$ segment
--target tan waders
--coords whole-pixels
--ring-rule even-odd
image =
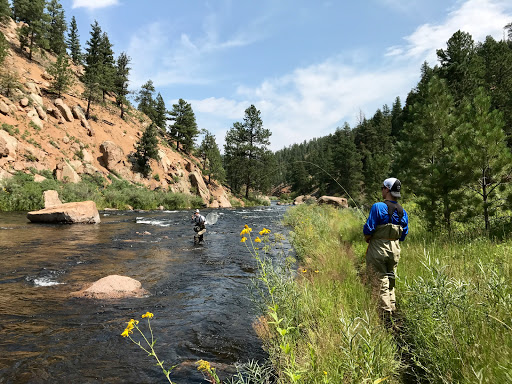
[[[379,297],[379,306],[384,314],[390,314],[396,310],[395,289],[395,272],[400,256],[400,247],[399,240],[402,235],[403,229],[400,225],[392,224],[378,225],[369,242],[366,254],[367,271],[371,282],[374,294]]]

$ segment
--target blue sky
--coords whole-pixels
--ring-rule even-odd
[[[130,89],[137,90],[149,79],[153,80],[156,90],[162,94],[168,110],[180,97],[191,103],[199,127],[207,129],[215,135],[222,151],[226,132],[235,122],[243,119],[245,109],[253,104],[260,110],[264,127],[272,131],[271,150],[277,150],[289,145],[332,133],[347,121],[353,128],[362,114],[369,117],[384,104],[391,105],[398,95],[404,101],[407,94],[418,82],[421,64],[426,60],[432,65],[436,63],[435,49],[444,48],[451,35],[459,29],[471,33],[475,41],[483,41],[488,34],[497,39],[503,38],[504,26],[512,21],[512,2],[505,0],[367,0],[363,1],[319,0],[315,1],[297,0],[209,0],[175,1],[171,0],[62,0],[68,21],[75,15],[83,48],[90,35],[91,25],[96,19],[109,37],[116,55],[125,51],[131,58]]]

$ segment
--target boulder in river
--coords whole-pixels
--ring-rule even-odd
[[[54,223],[89,223],[91,224],[100,223],[100,216],[94,201],[85,201],[83,202],[72,202],[50,207],[37,211],[28,212],[27,217],[31,222]]]
[[[332,205],[338,208],[348,208],[348,202],[346,198],[337,197],[329,196],[323,196],[318,199],[318,204],[327,204]]]
[[[114,299],[130,297],[142,297],[148,295],[148,293],[142,286],[140,282],[127,276],[113,275],[109,275],[95,282],[90,287],[70,294],[74,297],[100,299]]]

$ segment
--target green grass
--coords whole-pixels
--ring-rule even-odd
[[[284,271],[282,266],[272,263],[272,268],[264,267],[268,283],[277,303],[277,311],[272,315],[271,303],[267,302],[261,307],[265,317],[259,328],[272,364],[280,382],[321,383],[370,383],[386,377],[386,382],[459,383],[512,383],[512,240],[491,240],[482,232],[472,231],[469,224],[460,227],[456,233],[429,233],[412,203],[406,207],[410,217],[410,234],[403,244],[397,277],[397,302],[401,320],[399,329],[392,330],[385,328],[378,319],[376,306],[364,281],[366,243],[362,235],[363,220],[351,210],[338,211],[332,208],[303,205],[289,209],[284,221],[293,228],[290,236],[298,257],[300,266],[298,271]],[[279,329],[290,329],[282,337],[271,318],[279,318]],[[280,346],[287,344],[291,350],[286,354]],[[289,373],[297,373],[301,378],[293,377]]]
[[[176,209],[199,208],[203,203],[199,197],[177,193],[173,193],[162,191],[152,191],[143,187],[134,185],[124,180],[114,179],[110,185],[103,178],[84,175],[80,183],[62,183],[54,179],[50,172],[43,172],[47,179],[40,183],[34,182],[33,175],[18,173],[13,177],[2,182],[0,193],[0,211],[30,211],[44,208],[43,192],[47,190],[57,190],[62,202],[69,202],[91,200],[96,202],[98,209],[110,208],[125,209],[130,206],[134,209],[142,209],[149,210],[156,209],[161,205],[168,209]]]
[[[436,236],[426,232],[419,221],[410,229],[417,233],[402,245],[402,258],[398,270],[399,307],[406,320],[404,341],[414,357],[416,371],[420,377],[428,382],[445,383],[499,383],[512,382],[512,282],[511,263],[512,241],[508,240],[497,242],[480,235]]]
[[[266,316],[257,328],[262,336],[271,361],[282,383],[370,383],[386,378],[388,383],[397,382],[400,363],[393,338],[380,323],[368,290],[361,281],[358,270],[359,263],[348,243],[359,235],[361,224],[351,211],[338,211],[332,208],[302,205],[288,211],[284,221],[293,227],[291,238],[300,262],[299,271],[287,270],[281,265],[265,260],[266,266],[260,269],[260,281],[264,281],[271,295],[265,295],[267,301],[263,307]],[[272,295],[277,304],[267,302]],[[279,318],[279,327],[275,326],[275,317]],[[282,337],[283,329],[288,330]],[[274,313],[272,307],[277,308]]]

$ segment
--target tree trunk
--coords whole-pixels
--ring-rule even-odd
[[[487,190],[486,179],[485,174],[485,170],[483,170],[482,179],[482,193],[483,201],[484,217],[485,227],[486,231],[489,231],[490,227],[489,218],[489,212],[487,204],[488,197]]]
[[[90,109],[91,102],[91,98],[89,95],[88,100],[87,108],[85,116],[87,120],[89,119]]]

